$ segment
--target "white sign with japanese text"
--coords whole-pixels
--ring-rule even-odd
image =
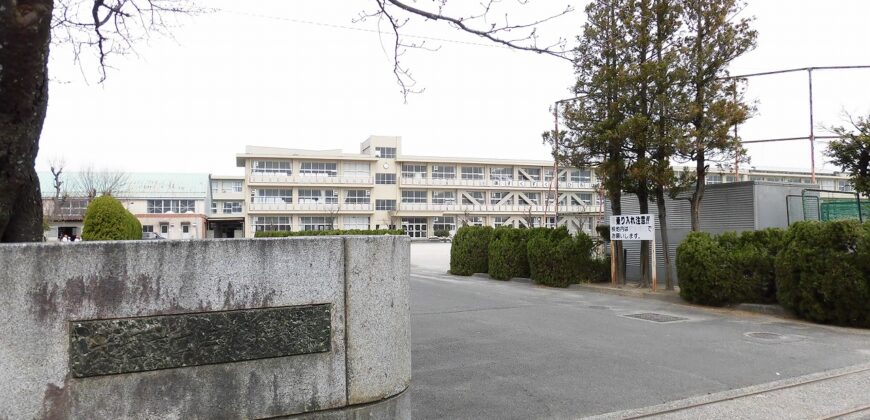
[[[610,217],[610,239],[615,241],[630,240],[655,240],[655,230],[653,216],[649,214],[641,214],[637,215],[623,215]]]

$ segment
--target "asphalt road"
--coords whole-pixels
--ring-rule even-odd
[[[414,418],[485,419],[575,418],[651,406],[870,362],[870,331],[816,325],[762,315],[668,303],[656,300],[623,297],[570,289],[551,289],[520,282],[504,282],[478,277],[458,277],[445,274],[448,244],[413,244],[412,249],[411,303],[413,380],[409,393]],[[642,313],[655,313],[684,319],[662,323],[625,316]]]

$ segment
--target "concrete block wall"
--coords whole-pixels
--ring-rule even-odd
[[[0,418],[258,418],[289,415],[376,401],[401,393],[410,384],[409,238],[402,236],[375,236],[173,241],[88,242],[71,244],[16,244],[0,246],[0,394]],[[125,319],[187,314],[206,314],[317,304],[330,304],[330,351],[306,354],[78,378],[70,374],[71,330],[77,321]]]

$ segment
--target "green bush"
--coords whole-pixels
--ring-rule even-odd
[[[554,287],[566,287],[570,284],[582,281],[590,281],[592,274],[592,260],[591,255],[594,245],[591,239],[585,234],[580,232],[573,238],[567,236],[567,230],[562,234],[558,228],[551,233],[545,234],[532,235],[527,244],[527,250],[531,277],[536,283]]]
[[[718,241],[705,232],[691,232],[677,248],[676,264],[680,288],[680,296],[688,301],[700,304],[719,306],[731,303],[733,298],[730,276],[731,270],[726,250]]]
[[[502,280],[508,280],[515,277],[529,277],[529,265],[527,255],[527,240],[531,232],[538,234],[534,229],[518,229],[510,227],[500,227],[493,230],[488,250],[488,272],[491,278]]]
[[[403,235],[405,234],[404,230],[398,229],[388,230],[390,229],[368,230],[350,229],[352,230],[322,230],[300,231],[259,231],[255,232],[255,237],[279,237],[302,236],[324,236],[347,235]]]
[[[870,327],[870,257],[870,228],[855,221],[833,221],[829,222],[800,222],[793,225],[786,236],[783,251],[776,257],[777,298],[782,305],[799,316],[815,322],[864,327]]]
[[[493,227],[475,226],[465,226],[458,229],[452,241],[451,248],[450,270],[451,274],[467,276],[476,273],[484,273],[488,272],[488,261],[489,245],[493,230]]]
[[[449,237],[449,230],[443,229],[438,229],[440,230],[435,230],[434,233],[435,236],[441,238],[445,238]]]
[[[82,239],[87,241],[108,240],[132,240],[141,239],[142,235],[141,224],[118,200],[107,195],[92,199],[86,210],[82,235]]]
[[[594,258],[590,260],[589,271],[589,281],[595,283],[611,282],[611,261],[609,256],[605,256],[598,258]]]
[[[717,237],[717,241],[726,252],[731,270],[730,276],[732,295],[730,299],[731,303],[776,303],[776,286],[775,263],[776,256],[782,248],[785,230],[776,228],[769,228],[755,231],[745,231],[739,234],[732,232],[724,233]]]

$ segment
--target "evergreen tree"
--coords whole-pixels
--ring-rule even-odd
[[[831,129],[840,138],[830,142],[825,154],[830,159],[832,163],[840,167],[850,175],[850,181],[854,190],[870,199],[870,117],[858,117],[857,121],[847,114],[852,128],[842,127],[835,127]]]

